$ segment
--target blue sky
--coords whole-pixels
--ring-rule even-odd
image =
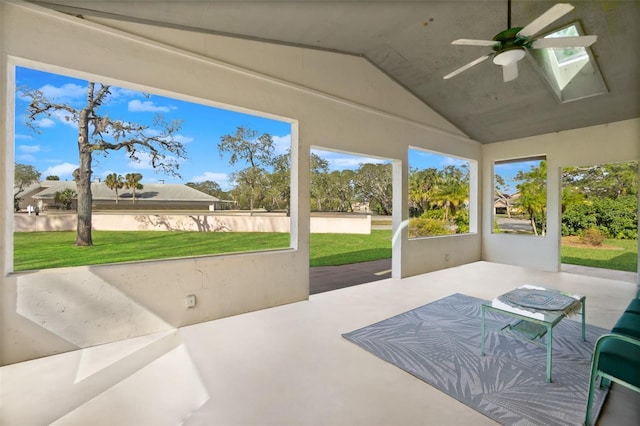
[[[231,189],[230,174],[247,166],[239,163],[233,168],[228,165],[228,154],[221,158],[217,146],[222,136],[235,133],[237,126],[245,126],[260,133],[268,133],[273,137],[278,154],[286,152],[291,142],[291,127],[289,123],[188,102],[180,100],[112,86],[109,101],[100,108],[101,113],[108,113],[110,118],[151,125],[155,113],[163,113],[166,120],[181,119],[184,123],[175,138],[184,144],[188,158],[180,163],[180,178],[156,172],[147,161],[132,162],[123,151],[112,151],[106,156],[94,155],[93,176],[102,178],[111,173],[124,174],[134,172],[143,174],[142,183],[166,182],[173,183],[200,182],[206,180],[214,180],[225,190]],[[43,180],[47,175],[57,175],[63,180],[71,180],[73,171],[78,167],[77,138],[77,127],[75,123],[66,120],[64,113],[58,112],[49,117],[40,117],[37,123],[40,133],[35,133],[25,125],[25,114],[28,102],[18,94],[16,98],[15,148],[15,162],[33,165],[42,175]],[[52,101],[81,108],[86,99],[87,81],[17,66],[16,77],[18,91],[23,86],[40,90]],[[382,163],[386,160],[345,154],[337,152],[314,150],[318,154],[329,162],[330,170],[356,169],[361,163]],[[415,149],[409,151],[410,167],[419,169],[431,167],[440,168],[449,165],[460,165],[465,161]]]

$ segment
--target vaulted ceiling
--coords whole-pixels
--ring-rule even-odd
[[[128,20],[157,25],[334,51],[364,57],[475,140],[488,143],[640,117],[640,1],[583,1],[569,0],[576,8],[547,28],[551,30],[578,20],[586,33],[598,35],[598,41],[590,47],[609,91],[603,94],[567,103],[560,103],[543,77],[528,59],[519,62],[519,78],[507,83],[503,82],[501,69],[489,60],[447,81],[441,77],[490,51],[488,47],[452,46],[451,41],[460,38],[490,39],[507,27],[507,0],[443,1],[230,1],[42,0],[35,3],[66,12]],[[552,1],[512,0],[512,26],[524,26],[558,2]]]

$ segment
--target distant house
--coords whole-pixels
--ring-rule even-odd
[[[234,207],[235,202],[222,200],[182,184],[145,183],[143,189],[136,190],[134,203],[133,193],[130,189],[122,188],[118,190],[118,202],[117,204],[115,191],[110,189],[104,182],[95,181],[91,185],[94,210],[227,210]],[[31,186],[25,191],[20,204],[21,210],[25,210],[28,205],[38,206],[42,210],[58,208],[54,200],[56,193],[69,189],[76,191],[76,184],[72,181],[42,181]],[[75,210],[78,203],[74,200],[71,208]]]
[[[494,214],[507,214],[507,210],[509,210],[509,213],[519,213],[520,211],[519,207],[513,205],[517,204],[517,201],[520,197],[520,193],[516,193],[511,195],[507,194],[501,194],[501,196],[496,196],[494,200]]]

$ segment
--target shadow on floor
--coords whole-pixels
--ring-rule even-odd
[[[391,277],[391,259],[384,259],[375,261],[336,266],[316,267],[310,267],[310,294],[315,294],[366,283],[384,279]],[[561,271],[568,273],[609,279],[634,283],[638,283],[638,277],[637,273],[597,268],[566,264],[561,264]]]
[[[310,267],[310,294],[315,294],[384,279],[391,277],[391,259],[384,259],[375,261],[336,266],[316,267]]]

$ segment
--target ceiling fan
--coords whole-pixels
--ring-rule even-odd
[[[513,80],[518,76],[518,63],[526,54],[526,49],[588,47],[597,41],[597,35],[544,38],[536,39],[535,35],[560,18],[575,8],[567,3],[558,3],[524,27],[511,27],[511,0],[508,0],[508,29],[499,33],[490,40],[462,39],[455,40],[450,44],[457,45],[484,46],[492,47],[493,52],[482,56],[443,77],[445,79],[449,79],[478,64],[493,56],[494,64],[502,66],[504,83]]]

